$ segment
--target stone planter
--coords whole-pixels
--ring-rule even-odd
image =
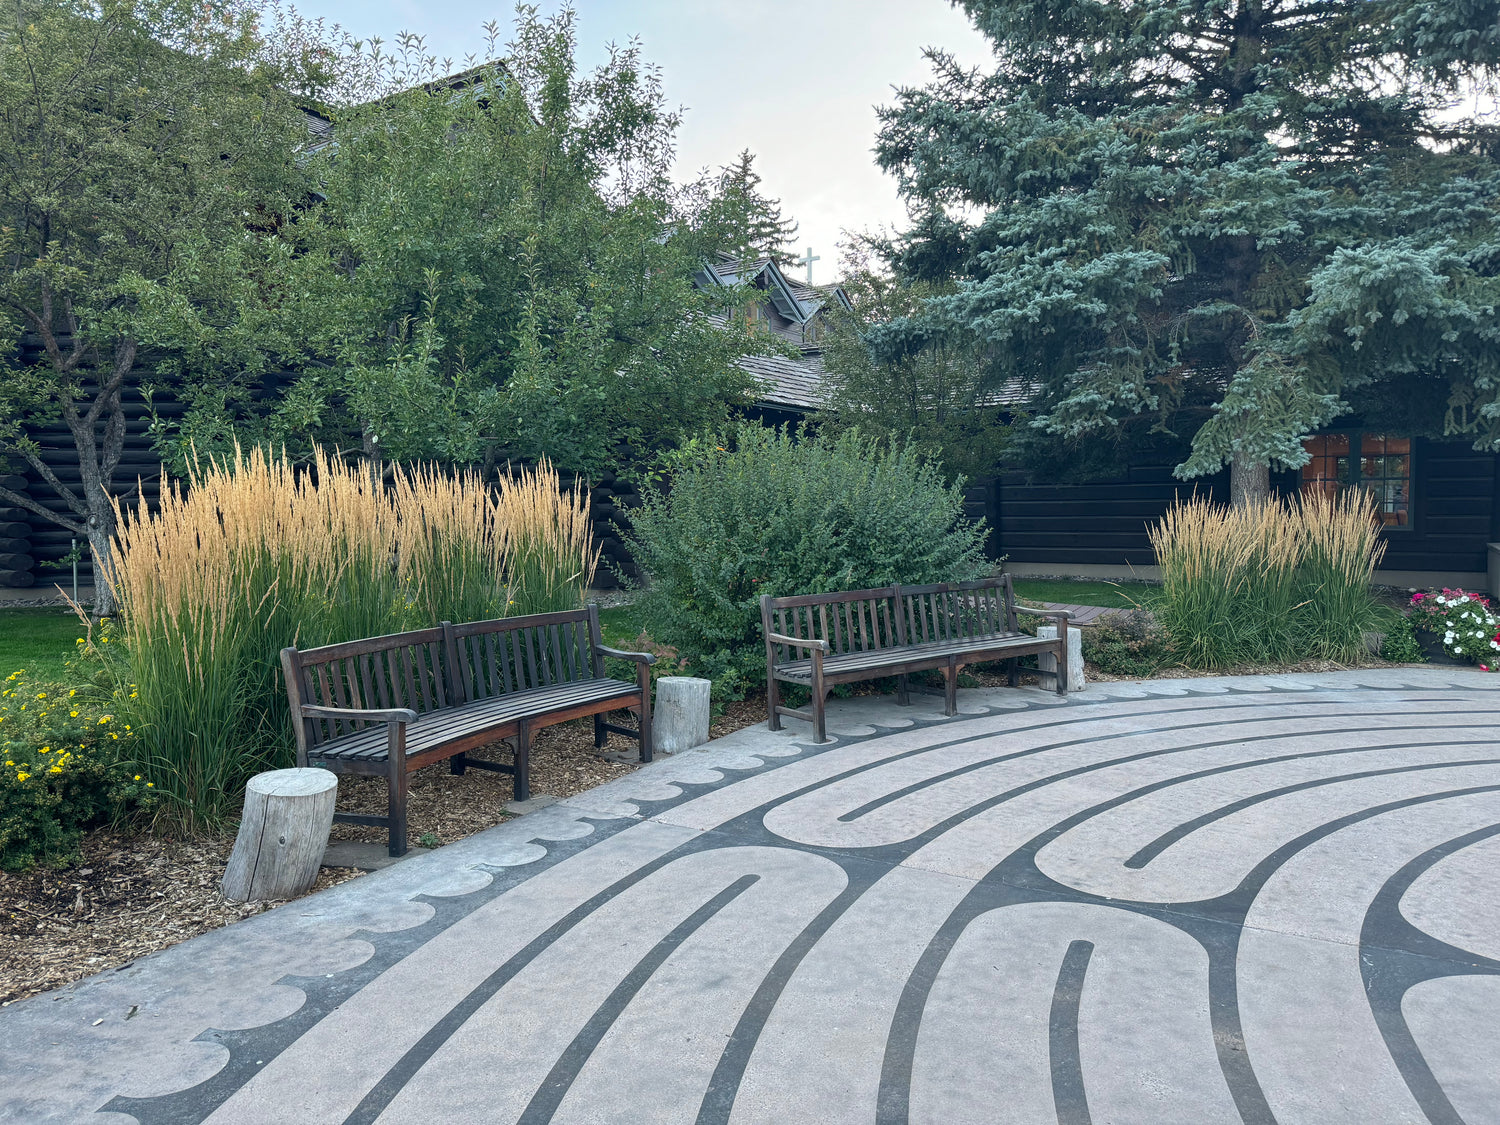
[[[1428,663],[1436,665],[1457,666],[1470,666],[1471,662],[1451,655],[1445,651],[1441,635],[1426,630],[1415,630],[1415,637]]]

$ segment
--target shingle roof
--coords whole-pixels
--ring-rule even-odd
[[[779,356],[746,356],[737,361],[739,366],[760,380],[765,389],[757,401],[771,406],[788,406],[803,409],[817,409],[824,405],[824,392],[821,385],[825,374],[821,354],[808,354],[796,359]]]

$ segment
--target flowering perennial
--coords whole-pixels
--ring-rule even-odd
[[[1412,595],[1408,615],[1415,627],[1441,636],[1445,651],[1452,656],[1475,663],[1484,671],[1500,671],[1500,620],[1492,610],[1489,599],[1458,589],[1444,588],[1440,593],[1420,592]]]

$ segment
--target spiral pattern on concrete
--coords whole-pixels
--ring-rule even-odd
[[[568,813],[588,834],[532,863],[495,871],[487,887],[440,898],[424,925],[358,935],[375,953],[331,974],[286,977],[307,999],[280,1020],[203,1033],[223,1050],[214,1073],[186,1089],[114,1097],[99,1120],[232,1123],[651,1122],[709,1125],[820,1123],[1342,1123],[1500,1122],[1500,692],[1412,689],[1238,693],[1046,704],[847,737],[712,783],[639,784],[632,817]]]

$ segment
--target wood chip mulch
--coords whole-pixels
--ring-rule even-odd
[[[0,875],[0,1005],[62,986],[101,971],[124,968],[138,958],[223,925],[275,907],[280,903],[229,904],[218,887],[233,843],[232,835],[183,841],[100,829],[84,836],[80,861],[69,868]],[[409,796],[409,841],[416,845],[429,832],[439,844],[450,843],[511,818],[503,807],[513,799],[510,776],[476,769],[454,777],[445,761],[412,774]],[[635,770],[638,764],[604,759],[593,746],[592,723],[586,720],[544,729],[533,740],[531,774],[533,795],[572,796]],[[384,814],[387,789],[380,779],[345,777],[340,782],[337,809]],[[765,719],[763,698],[729,704],[710,728],[715,738]],[[385,842],[384,829],[335,823],[331,838]],[[315,891],[361,876],[359,870],[323,868]],[[635,742],[613,734],[604,753],[635,757]],[[498,743],[471,756],[509,762],[509,748]]]

